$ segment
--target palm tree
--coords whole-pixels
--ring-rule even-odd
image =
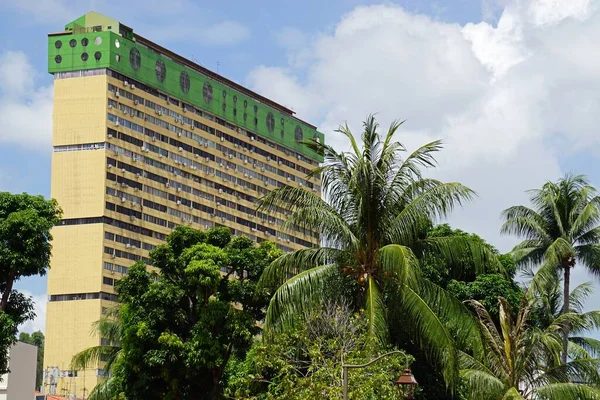
[[[568,313],[570,302],[570,274],[577,261],[586,267],[592,274],[600,275],[600,198],[584,176],[578,175],[568,175],[556,182],[547,182],[541,189],[529,190],[530,198],[533,208],[522,206],[513,206],[502,212],[505,222],[502,228],[502,233],[513,234],[525,239],[512,250],[518,264],[531,267],[543,265],[537,276],[545,284],[560,273],[563,279],[563,302],[562,313]],[[568,339],[567,332],[563,340],[563,350],[562,361],[566,363]]]
[[[530,325],[530,318],[535,303],[529,291],[523,298],[515,320],[508,301],[499,297],[500,309],[500,332],[496,327],[487,310],[478,302],[474,300],[468,301],[473,307],[479,323],[481,337],[484,344],[482,348],[473,355],[461,354],[461,374],[465,387],[465,395],[467,399],[479,400],[524,399],[549,399],[573,400],[600,399],[600,375],[598,371],[600,359],[584,357],[573,360],[567,363],[559,363],[562,349],[562,332],[578,327],[581,321],[576,313],[561,314],[545,330]]]
[[[570,304],[569,308],[571,313],[578,318],[577,324],[569,331],[568,356],[571,359],[586,358],[591,358],[600,356],[600,340],[585,335],[591,331],[600,328],[600,311],[597,310],[584,312],[584,302],[593,292],[593,285],[590,281],[579,285],[570,292]],[[563,301],[562,289],[558,280],[553,280],[544,293],[540,293],[533,311],[533,319],[536,326],[542,329],[548,329],[561,314]]]
[[[287,209],[291,212],[282,228],[320,235],[322,247],[294,251],[279,258],[265,270],[259,282],[260,286],[277,288],[268,307],[265,323],[265,332],[285,329],[297,322],[297,317],[325,296],[325,291],[338,276],[350,282],[351,297],[367,312],[369,336],[375,344],[388,342],[388,324],[408,315],[411,322],[404,327],[431,360],[440,366],[447,385],[453,385],[458,380],[458,361],[454,343],[468,340],[472,319],[467,309],[440,288],[425,280],[420,273],[418,258],[428,252],[437,251],[452,263],[464,263],[465,255],[474,260],[471,266],[476,273],[485,265],[501,268],[487,248],[465,236],[426,238],[425,232],[432,222],[447,215],[455,207],[475,196],[473,191],[459,183],[446,183],[423,177],[420,169],[436,166],[433,154],[442,148],[440,140],[426,144],[404,158],[405,147],[392,139],[401,123],[393,122],[383,138],[377,131],[378,124],[372,115],[364,124],[361,150],[347,125],[338,130],[350,140],[351,152],[338,152],[331,147],[315,140],[303,143],[324,156],[324,164],[311,172],[309,178],[322,176],[324,198],[302,188],[286,186],[273,191],[261,200],[259,209],[276,210]],[[445,321],[453,322],[452,333]]]
[[[118,307],[109,308],[105,315],[93,324],[91,333],[107,340],[109,344],[95,346],[84,350],[74,355],[71,362],[71,369],[76,370],[83,370],[91,366],[95,366],[104,361],[103,371],[110,373],[118,360],[122,353],[120,345],[120,341],[122,332],[120,322],[118,319]],[[117,393],[115,387],[113,378],[109,376],[109,378],[95,386],[87,398],[89,400],[112,400]]]

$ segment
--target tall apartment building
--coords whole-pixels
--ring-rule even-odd
[[[48,301],[44,367],[57,367],[63,372],[55,393],[72,393],[81,397],[106,375],[101,366],[85,371],[69,371],[71,356],[80,350],[103,343],[105,339],[90,334],[91,326],[116,299],[114,285],[136,260],[148,261],[148,253],[178,225],[185,224],[200,228],[222,225],[258,241],[271,240],[287,251],[318,244],[318,235],[282,231],[280,226],[287,213],[283,208],[271,214],[255,213],[256,200],[275,188],[290,184],[320,193],[320,180],[306,180],[306,174],[323,159],[297,141],[308,138],[325,139],[315,127],[294,117],[292,111],[140,36],[131,29],[115,20],[93,11],[66,25],[64,31],[48,35],[48,70],[54,77],[53,144],[51,194],[64,209],[63,221],[53,231],[53,252],[48,279]]]

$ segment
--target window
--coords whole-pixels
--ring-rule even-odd
[[[83,38],[81,41],[82,46],[86,46],[90,43],[89,42],[87,38]]]
[[[71,39],[69,42],[70,47],[75,47],[77,43],[78,42],[74,39]]]
[[[268,131],[272,133],[274,131],[275,119],[272,113],[270,111],[267,115],[266,120],[266,124]]]
[[[185,93],[188,93],[190,89],[190,78],[187,72],[183,70],[180,74],[180,86],[181,90]]]
[[[129,55],[129,59],[131,67],[135,70],[139,69],[141,65],[141,56],[139,52],[136,48],[132,48],[130,51]]]
[[[205,82],[203,86],[203,97],[206,103],[210,103],[212,101],[213,95],[213,90],[212,86],[209,82]]]
[[[59,64],[62,62],[62,57],[60,55],[56,55],[58,56],[55,56],[55,61],[58,65]]]
[[[82,61],[87,61],[88,59],[88,53],[85,53],[85,52],[81,54],[81,57]]]
[[[58,40],[56,41],[55,42],[55,47],[56,49],[60,49],[62,46],[62,41]]]
[[[298,124],[295,129],[295,140],[298,142],[303,140],[303,133],[302,129]]]
[[[156,77],[159,82],[163,82],[165,80],[166,74],[166,67],[163,61],[158,59],[155,65],[155,71]]]

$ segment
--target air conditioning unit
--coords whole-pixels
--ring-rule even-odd
[[[181,205],[181,200],[177,200],[177,205]]]
[[[239,146],[236,142],[234,145],[235,148],[238,148]]]
[[[221,193],[223,193],[223,189],[221,189],[223,188],[219,189],[219,193],[223,194]]]
[[[221,142],[225,141],[225,138],[224,137],[220,137]]]
[[[221,217],[221,221],[224,222],[226,221],[226,218],[225,217]]]
[[[314,186],[312,189],[313,192],[316,192],[316,188]]]
[[[227,156],[231,159],[234,157],[232,156],[234,155],[230,154]]]
[[[205,224],[204,227],[205,229],[209,229],[209,225],[207,224]]]
[[[123,187],[127,187],[127,184],[125,182],[121,182],[121,186]]]
[[[127,199],[124,197],[122,197],[121,200],[121,202],[125,202]]]
[[[194,157],[197,158],[199,157],[199,154],[196,153],[195,155],[194,153]]]
[[[291,178],[289,177],[287,177],[287,181],[290,182],[291,180]]]
[[[248,174],[246,173],[245,172],[244,177],[248,178]]]
[[[135,192],[139,191],[139,188],[138,187],[134,187],[134,191],[137,191]]]
[[[116,121],[115,122],[115,126],[120,126],[120,124],[118,120]]]
[[[221,163],[218,165],[222,168],[225,166],[223,165],[225,164]]]
[[[184,113],[188,112],[187,111],[186,107],[183,107],[182,112]]]
[[[181,192],[181,187],[178,187],[177,190],[177,192]]]
[[[180,133],[179,131],[177,135],[179,136],[177,137],[179,137],[183,136],[182,135],[181,131]]]
[[[133,221],[137,218],[133,215],[130,215],[130,220]]]
[[[139,101],[138,100],[134,100],[134,105],[137,105],[135,106],[139,105]]]
[[[210,157],[206,156],[208,157],[205,158],[207,162],[210,162]]]
[[[128,242],[126,245],[126,248],[131,248],[131,246]]]
[[[115,94],[115,95],[118,99],[120,95],[118,91],[116,91]]]
[[[249,149],[249,151],[252,155],[253,152],[253,149],[251,149],[253,148]]]
[[[111,255],[112,260],[113,259],[117,258],[116,257],[116,256],[113,252]]]
[[[208,148],[208,143],[204,143],[204,147],[207,148]]]
[[[184,150],[182,149],[184,148],[180,147],[178,148],[179,152],[182,152]]]
[[[156,113],[160,116],[162,116],[162,114],[163,114],[161,110],[160,110]]]
[[[252,233],[253,232],[256,232],[256,228],[251,228]]]
[[[158,155],[159,158],[163,158],[163,156],[160,152]]]
[[[193,126],[192,124],[190,127],[191,130],[194,130],[195,128],[194,124]]]
[[[304,186],[303,183],[299,182],[299,186],[302,187]]]
[[[133,84],[131,84],[131,90],[135,90],[136,86]]]
[[[127,114],[128,113],[126,109],[124,108],[122,111],[123,114]]]
[[[181,125],[184,125],[184,121],[185,120],[181,119],[179,121]]]
[[[283,164],[281,160],[277,162],[279,163],[277,164],[282,165]]]
[[[138,173],[136,173],[136,178],[140,179],[139,178],[142,176]]]
[[[254,141],[255,139],[252,135],[250,138],[251,141]]]
[[[156,142],[157,138],[156,140],[156,137],[153,136],[151,140],[153,141],[151,142]]]
[[[112,167],[111,163],[110,165],[109,163],[107,166],[107,169],[111,169]]]
[[[265,168],[263,166],[261,169],[261,172],[265,172]]]
[[[109,109],[113,109],[113,105],[111,104],[109,104],[108,107]]]
[[[166,182],[165,184],[165,188],[166,186],[167,188],[170,186],[169,182]]]
[[[129,81],[124,81],[124,86],[128,87],[127,86],[129,85],[128,82]]]
[[[248,161],[246,158],[244,161],[244,164],[247,164],[248,162]]]
[[[268,186],[269,182],[268,184],[268,181],[265,180],[264,183],[265,186]]]

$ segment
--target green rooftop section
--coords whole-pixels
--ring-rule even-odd
[[[322,143],[325,137],[312,126],[297,119],[285,112],[279,110],[217,79],[201,72],[202,66],[196,69],[182,61],[154,50],[136,40],[135,35],[131,29],[114,20],[93,11],[65,25],[66,32],[48,35],[48,70],[51,74],[62,72],[103,68],[108,68],[166,94],[179,99],[193,106],[298,152],[316,161],[323,161],[323,157],[297,142],[305,139],[318,138]]]

